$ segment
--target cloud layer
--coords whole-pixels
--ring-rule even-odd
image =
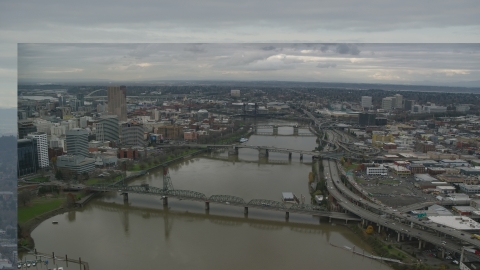
[[[330,44],[290,44],[274,43],[248,44],[244,43],[224,44],[175,44],[20,44],[18,48],[18,74],[20,82],[57,82],[98,80],[109,81],[132,80],[277,80],[325,82],[393,83],[412,84],[430,81],[435,85],[454,85],[459,82],[473,81],[480,77],[480,44]]]

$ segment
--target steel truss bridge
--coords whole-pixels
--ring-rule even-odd
[[[91,186],[90,190],[100,192],[104,192],[115,191],[121,193],[127,202],[129,193],[149,195],[161,196],[164,205],[168,205],[168,197],[171,197],[183,200],[200,201],[205,203],[205,209],[209,211],[210,203],[220,204],[240,207],[244,207],[244,212],[247,216],[249,208],[253,208],[274,211],[286,212],[286,219],[289,219],[289,213],[309,214],[321,217],[327,217],[331,219],[339,219],[348,221],[352,220],[359,221],[360,219],[354,215],[336,212],[331,212],[321,207],[314,205],[301,203],[297,204],[294,203],[289,206],[283,202],[265,199],[253,199],[247,202],[242,198],[230,195],[212,195],[208,197],[204,194],[199,192],[188,190],[180,190],[174,189],[166,166],[163,172],[163,188],[149,186],[148,184],[129,186],[123,181],[119,181],[113,184],[108,185],[97,185]]]

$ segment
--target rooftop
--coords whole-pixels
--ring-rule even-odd
[[[480,228],[480,223],[477,222],[468,217],[462,216],[431,216],[427,218],[432,221],[434,223],[442,225],[458,230],[468,231],[469,230],[479,230]]]

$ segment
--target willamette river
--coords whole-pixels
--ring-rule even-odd
[[[122,195],[111,193],[97,198],[80,210],[56,216],[40,224],[32,233],[38,251],[68,256],[72,258],[81,258],[89,263],[91,269],[307,269],[392,269],[382,263],[357,256],[345,250],[334,247],[329,244],[355,246],[357,250],[369,248],[340,221],[332,224],[309,215],[291,214],[287,223],[283,212],[272,212],[256,209],[249,209],[248,217],[244,217],[243,208],[225,205],[211,204],[210,211],[206,214],[203,202],[180,201],[170,197],[168,207],[163,207],[160,197],[134,194],[129,194],[129,202],[124,204]],[[171,166],[169,170],[174,188],[192,190],[204,193],[207,197],[221,194],[241,197],[246,201],[253,199],[267,199],[280,201],[282,192],[292,192],[299,197],[302,193],[309,203],[308,184],[308,175],[311,170],[311,156],[305,156],[302,163],[294,153],[290,162],[287,154],[271,153],[268,158],[259,159],[257,150],[241,149],[237,158],[228,158],[227,153],[204,154]],[[306,150],[314,150],[316,137],[271,136],[252,135],[246,144]],[[133,181],[132,185],[146,183],[158,187],[162,187],[162,170],[157,170]],[[279,128],[279,134],[292,134],[292,128]],[[78,265],[69,264],[68,269],[79,269]],[[57,225],[52,224],[52,220],[59,221]],[[66,266],[62,261],[56,264]],[[46,266],[37,266],[40,270]]]

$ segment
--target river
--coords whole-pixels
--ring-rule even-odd
[[[290,214],[289,222],[285,221],[285,213],[254,209],[250,209],[247,218],[243,212],[243,208],[228,205],[210,204],[210,211],[206,213],[203,202],[181,201],[170,197],[168,207],[163,207],[160,197],[135,194],[129,194],[129,202],[124,204],[122,195],[112,193],[96,198],[80,210],[56,216],[40,224],[32,233],[38,251],[63,255],[88,261],[92,269],[276,269],[391,269],[388,265],[355,255],[345,250],[333,247],[329,243],[341,246],[356,246],[356,250],[370,249],[346,227],[307,215]],[[228,157],[227,153],[204,154],[170,166],[169,171],[174,188],[192,190],[204,193],[208,197],[212,195],[233,195],[248,201],[252,199],[266,199],[280,201],[282,192],[292,192],[299,197],[302,193],[309,203],[308,184],[308,175],[311,170],[311,156],[305,156],[301,162],[298,154],[293,154],[290,161],[285,153],[270,153],[269,157],[259,159],[257,149],[240,149],[238,157]],[[316,137],[272,136],[262,136],[252,135],[246,144],[306,150],[314,150]],[[133,181],[132,185],[146,183],[158,187],[162,186],[162,170],[157,170]],[[292,128],[279,128],[279,134],[292,134]],[[70,263],[69,268],[80,269]],[[58,220],[56,225],[51,223]]]

